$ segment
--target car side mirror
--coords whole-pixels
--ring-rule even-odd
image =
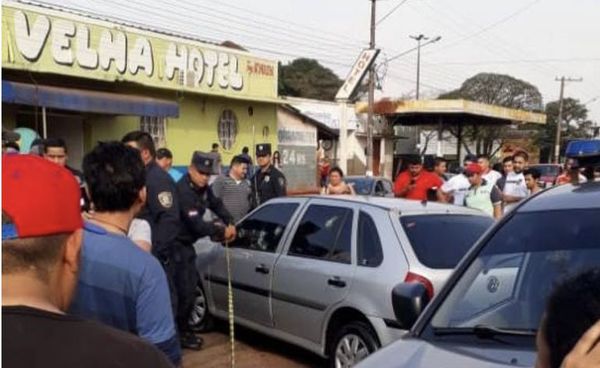
[[[416,321],[429,302],[429,297],[425,286],[420,283],[414,283],[401,283],[395,286],[392,291],[392,304],[396,319],[402,329],[410,329]]]

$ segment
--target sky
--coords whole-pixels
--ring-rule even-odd
[[[382,50],[377,61],[382,90],[376,96],[397,97],[415,97],[417,51],[410,52],[393,60],[389,59],[415,47],[417,42],[408,36],[423,34],[431,39],[441,35],[441,40],[422,47],[420,98],[434,97],[443,92],[458,88],[464,80],[480,72],[502,73],[524,80],[538,87],[545,103],[559,99],[560,85],[556,77],[584,78],[582,82],[570,82],[565,85],[565,96],[579,99],[589,110],[589,118],[600,123],[600,0],[376,0],[376,46]],[[344,79],[362,49],[369,46],[370,0],[144,0],[44,0],[46,2],[159,28],[188,34],[211,41],[231,40],[245,47],[255,54],[286,62],[298,57],[315,58]]]

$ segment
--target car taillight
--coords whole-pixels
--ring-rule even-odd
[[[433,297],[434,291],[433,285],[430,280],[425,277],[418,274],[412,272],[408,272],[405,279],[405,282],[409,283],[413,282],[417,282],[422,284],[426,289],[428,295],[430,299]]]

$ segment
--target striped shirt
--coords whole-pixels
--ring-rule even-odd
[[[214,195],[222,200],[225,207],[232,216],[235,222],[237,222],[245,216],[251,210],[251,201],[252,191],[250,182],[245,179],[238,181],[231,177],[219,176],[211,186]]]

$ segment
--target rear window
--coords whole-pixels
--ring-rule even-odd
[[[400,218],[401,223],[420,262],[427,267],[435,269],[453,269],[474,243],[493,223],[493,219],[481,216],[457,215],[446,215],[434,215],[404,216]]]
[[[369,179],[345,179],[346,183],[352,185],[357,195],[369,195],[371,194],[371,190],[373,183],[373,181]]]

